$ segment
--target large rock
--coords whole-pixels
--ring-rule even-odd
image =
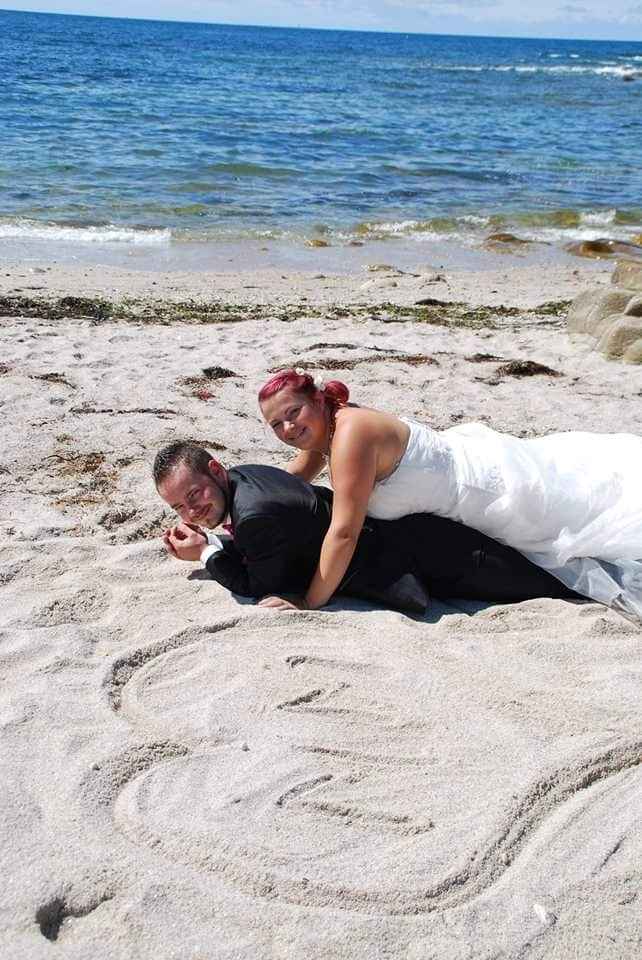
[[[619,261],[616,265],[612,278],[612,283],[617,286],[634,291],[642,291],[642,264],[630,261]]]
[[[630,363],[642,363],[642,338],[637,340],[627,348],[623,355],[623,361]]]
[[[636,296],[630,300],[625,308],[624,313],[625,315],[637,317],[642,317],[642,296]]]
[[[578,295],[571,305],[567,319],[569,333],[586,334],[597,340],[597,348],[609,359],[621,359],[630,363],[642,363],[642,268],[642,264],[629,261],[618,262],[612,276],[610,288],[592,288]]]
[[[631,291],[614,288],[606,289],[601,288],[584,291],[574,300],[569,310],[567,321],[569,332],[584,333],[597,337],[604,333],[604,321],[609,321],[612,315],[624,312],[632,298]]]
[[[613,323],[605,332],[599,342],[598,347],[607,358],[620,358],[638,341],[642,342],[642,318],[630,316],[616,316]]]

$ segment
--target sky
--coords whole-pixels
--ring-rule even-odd
[[[642,0],[578,0],[539,0],[534,4],[518,0],[17,0],[0,2],[0,9],[110,16],[138,17],[147,19],[182,20],[242,24],[429,33],[446,33],[497,36],[580,38],[642,41]]]

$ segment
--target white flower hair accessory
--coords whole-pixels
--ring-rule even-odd
[[[326,384],[324,378],[317,376],[312,378],[315,388],[319,391],[323,391]],[[294,369],[294,373],[299,376],[303,376],[308,375],[308,371],[307,371],[299,367]]]

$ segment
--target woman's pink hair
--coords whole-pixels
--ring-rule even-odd
[[[326,403],[333,410],[349,401],[349,388],[339,380],[333,380],[324,384],[320,391],[315,384],[313,377],[307,373],[297,373],[293,368],[278,373],[265,383],[258,393],[259,404],[283,389],[289,387],[311,397],[319,392]]]

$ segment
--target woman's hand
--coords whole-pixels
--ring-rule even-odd
[[[268,596],[259,601],[258,606],[280,610],[304,610],[308,608],[303,598],[295,598],[289,600],[275,596]]]

